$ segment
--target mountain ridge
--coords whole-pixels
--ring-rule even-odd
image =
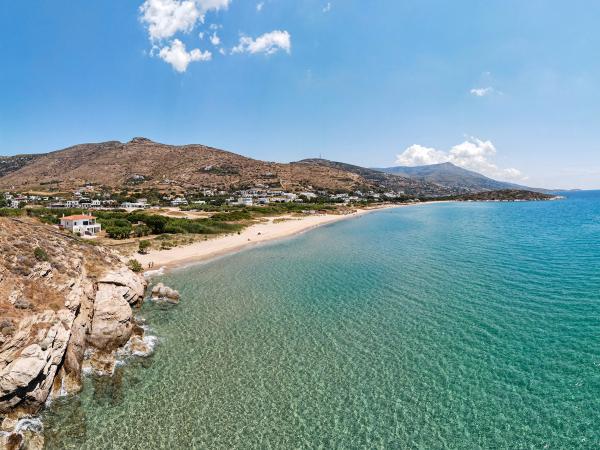
[[[317,158],[311,158],[289,163],[262,161],[224,150],[199,144],[173,145],[159,143],[144,137],[136,137],[125,143],[115,140],[96,143],[84,143],[46,153],[0,157],[0,189],[26,191],[72,191],[86,184],[93,184],[112,189],[133,188],[175,192],[179,193],[201,188],[208,188],[229,191],[251,188],[257,186],[294,191],[319,190],[334,192],[371,191],[382,192],[391,191],[401,195],[416,197],[434,197],[503,189],[531,189],[514,184],[498,181],[448,163],[430,166],[408,167],[369,168]]]
[[[435,183],[449,188],[456,187],[461,187],[473,192],[477,191],[500,190],[508,189],[527,190],[546,192],[546,189],[534,188],[521,185],[514,183],[496,180],[474,171],[460,167],[450,162],[436,164],[417,166],[396,166],[384,168],[379,168],[373,169],[387,173],[408,176],[425,181]]]

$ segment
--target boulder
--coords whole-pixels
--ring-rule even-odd
[[[91,330],[86,342],[97,349],[106,350],[113,350],[125,344],[129,339],[133,330],[132,312],[131,308],[126,298],[130,292],[128,287],[105,283],[99,284],[94,304],[94,309]]]
[[[56,371],[61,363],[70,337],[70,327],[75,316],[68,310],[61,310],[57,312],[48,310],[28,317],[21,322],[17,330],[3,346],[0,355],[0,413],[9,411],[18,405],[21,410],[26,413],[36,413],[44,403],[48,397]]]
[[[179,303],[180,297],[179,292],[171,288],[166,286],[162,283],[159,283],[153,287],[152,292],[152,300],[156,302],[163,303],[168,303],[175,304]]]
[[[121,287],[127,288],[124,298],[132,305],[139,305],[143,300],[147,283],[143,276],[137,274],[125,267],[124,267],[119,270],[110,272],[98,280],[99,285],[104,284],[110,284]]]

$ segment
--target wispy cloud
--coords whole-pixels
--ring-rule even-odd
[[[291,36],[287,31],[276,30],[262,35],[255,39],[245,36],[240,37],[239,44],[232,49],[232,53],[248,53],[252,54],[263,53],[270,55],[275,53],[281,50],[290,53],[291,49]]]
[[[332,10],[332,6],[331,2],[329,2],[322,8],[322,12],[326,13]]]
[[[480,88],[474,88],[470,90],[470,94],[471,94],[477,97],[484,97],[489,95],[495,92],[495,89],[492,87],[482,87]]]
[[[256,10],[259,12],[261,12],[264,7],[265,3],[264,2],[260,2],[256,4]]]
[[[216,32],[213,32],[212,36],[210,38],[210,42],[215,46],[219,46],[221,42],[221,40],[219,36],[218,36]]]

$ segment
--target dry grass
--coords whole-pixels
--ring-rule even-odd
[[[62,233],[52,226],[39,224],[32,219],[22,218],[17,219],[0,218],[0,318],[17,321],[32,312],[50,309],[55,311],[64,308],[65,296],[71,283],[86,270],[88,276],[98,277],[109,269],[115,258],[102,249]],[[40,261],[34,254],[34,250],[39,247],[47,254],[47,261]]]

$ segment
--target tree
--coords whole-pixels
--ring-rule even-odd
[[[164,233],[165,227],[169,221],[166,217],[155,215],[150,215],[143,218],[144,223],[151,229],[153,234],[160,234]]]
[[[151,244],[149,240],[140,240],[139,243],[139,247],[138,252],[141,254],[145,254],[147,253],[147,249],[149,248]]]
[[[151,229],[145,224],[143,223],[136,226],[135,226],[134,230],[134,234],[136,237],[140,237],[149,235],[151,233]]]
[[[115,225],[111,225],[106,228],[106,232],[109,237],[113,239],[125,239],[129,237],[131,232],[131,227],[121,226]]]

